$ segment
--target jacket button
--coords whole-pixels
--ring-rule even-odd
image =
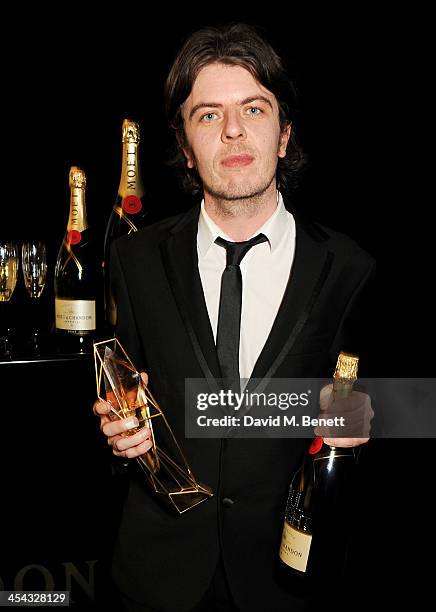
[[[223,506],[227,507],[231,507],[235,502],[230,498],[226,497],[222,499],[222,502]]]

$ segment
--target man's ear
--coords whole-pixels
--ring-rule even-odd
[[[187,163],[187,167],[192,170],[195,166],[194,160],[193,159],[189,151],[189,150],[184,147],[182,147],[182,150],[186,158]]]
[[[293,127],[291,122],[289,122],[280,135],[278,154],[278,157],[283,158],[286,156],[286,151],[289,139],[292,133],[292,129]]]
[[[188,168],[192,169],[193,168],[195,167],[194,161],[190,149],[186,144],[185,138],[181,136],[180,132],[177,132],[176,136],[178,144],[178,145],[182,151],[186,159]]]

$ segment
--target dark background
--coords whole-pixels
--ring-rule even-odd
[[[406,377],[434,376],[433,220],[432,153],[428,135],[430,111],[429,93],[433,71],[430,49],[431,21],[427,14],[408,10],[385,13],[367,6],[347,11],[332,9],[258,6],[231,12],[217,5],[188,10],[167,7],[165,14],[153,18],[141,17],[128,5],[93,17],[83,6],[61,19],[54,13],[27,12],[25,25],[17,15],[3,26],[13,33],[14,43],[8,46],[3,67],[3,149],[5,157],[0,237],[19,241],[32,237],[47,240],[52,271],[68,218],[68,173],[71,165],[79,165],[86,171],[88,214],[97,247],[101,251],[105,226],[117,192],[121,158],[121,123],[126,116],[139,121],[142,130],[141,163],[147,199],[157,218],[189,208],[191,201],[183,197],[164,162],[171,141],[163,113],[163,84],[176,52],[186,37],[199,26],[241,20],[259,26],[285,60],[299,90],[300,116],[296,129],[310,163],[295,198],[296,205],[324,224],[349,234],[376,258],[378,265],[376,338],[383,368],[379,375]],[[420,602],[430,577],[422,557],[431,550],[431,507],[428,496],[434,481],[431,470],[434,440],[374,441],[371,470],[365,473],[367,497],[360,510],[353,560],[357,600],[378,585],[387,600],[413,598]],[[95,519],[95,467],[85,484],[83,501],[90,497],[89,523],[98,529]],[[50,433],[41,441],[28,437],[36,457],[58,456],[57,443],[50,454]],[[13,301],[25,313],[27,305],[21,277]],[[48,313],[53,309],[53,288],[49,282],[45,296]],[[39,560],[40,553],[22,555],[21,564]],[[93,398],[77,400],[82,416]],[[8,382],[21,383],[24,372],[16,370]],[[80,496],[79,478],[71,494]],[[10,453],[20,452],[10,438]],[[73,455],[76,442],[68,437]],[[21,467],[11,475],[19,479]],[[48,430],[40,423],[39,435]],[[47,452],[38,455],[41,443]],[[81,461],[77,469],[87,470]],[[55,537],[48,531],[47,542]]]
[[[88,212],[97,250],[101,254],[104,229],[118,189],[121,157],[121,126],[124,116],[139,121],[142,133],[141,164],[148,201],[157,219],[188,208],[192,201],[182,196],[165,161],[171,138],[163,113],[163,84],[176,52],[189,33],[203,25],[242,20],[259,26],[283,57],[299,91],[300,115],[295,128],[310,161],[300,188],[294,196],[296,205],[324,224],[348,233],[378,260],[379,274],[380,351],[386,354],[384,375],[418,376],[434,372],[429,349],[429,325],[433,303],[428,299],[431,229],[428,221],[432,207],[430,199],[431,153],[427,138],[428,82],[431,78],[430,53],[431,22],[428,16],[417,11],[387,12],[354,9],[347,12],[332,9],[290,8],[267,15],[265,6],[258,17],[254,11],[171,9],[159,17],[142,19],[119,8],[96,17],[79,12],[57,26],[48,26],[48,15],[35,14],[13,45],[8,47],[3,77],[6,84],[4,99],[3,143],[6,156],[0,237],[20,240],[34,236],[48,241],[51,271],[66,227],[69,206],[68,177],[70,165],[78,165],[86,171]],[[26,300],[21,277],[14,300]]]

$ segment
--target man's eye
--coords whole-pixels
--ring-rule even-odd
[[[247,114],[252,115],[256,115],[261,114],[262,110],[260,108],[256,107],[249,107],[247,110]]]
[[[210,112],[201,116],[201,121],[208,122],[209,122],[213,121],[216,117],[217,116],[216,113]]]

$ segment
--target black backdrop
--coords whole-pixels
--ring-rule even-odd
[[[29,14],[25,28],[16,15],[10,26],[16,33],[15,44],[8,47],[4,72],[3,150],[6,155],[0,236],[18,240],[36,236],[47,241],[52,269],[68,216],[68,170],[73,163],[86,169],[88,213],[97,245],[102,244],[105,225],[116,195],[120,170],[120,130],[124,116],[138,120],[142,130],[141,165],[148,200],[158,218],[189,208],[190,201],[181,195],[164,161],[170,140],[163,113],[163,83],[177,48],[189,33],[202,25],[241,20],[260,26],[285,60],[299,90],[301,114],[297,130],[310,163],[295,199],[298,205],[324,224],[349,234],[378,259],[378,320],[376,329],[386,376],[434,376],[432,271],[431,162],[427,133],[429,103],[427,83],[430,79],[430,21],[427,15],[411,12],[384,14],[370,9],[347,12],[331,9],[287,7],[266,16],[266,5],[244,11],[224,12],[221,7],[210,6],[194,11],[168,9],[165,15],[151,19],[139,18],[131,7],[113,9],[93,19],[84,8],[49,27],[48,21],[57,15]],[[374,495],[365,508],[369,523],[362,537],[363,555],[383,584],[383,574],[392,565],[398,579],[389,582],[390,589],[420,595],[425,583],[423,557],[430,535],[425,528],[432,512],[425,494],[432,482],[427,467],[433,453],[434,441],[408,441],[381,446],[374,476]],[[15,300],[25,299],[17,288]],[[53,286],[47,287],[48,300]]]
[[[426,146],[428,96],[426,83],[430,78],[430,22],[427,15],[411,12],[383,14],[379,11],[289,8],[271,15],[253,16],[252,11],[201,11],[169,8],[165,15],[142,21],[132,12],[115,9],[95,18],[80,11],[57,25],[48,25],[48,14],[29,15],[26,29],[20,24],[20,34],[7,49],[4,76],[3,150],[6,155],[0,237],[20,240],[32,236],[47,240],[52,270],[68,217],[68,172],[71,165],[84,167],[88,181],[88,211],[97,247],[101,251],[104,228],[118,188],[121,150],[120,135],[123,117],[139,120],[142,132],[141,163],[148,200],[157,218],[189,208],[190,200],[183,197],[164,162],[171,139],[163,113],[163,83],[177,48],[189,33],[201,26],[241,19],[260,27],[284,58],[299,90],[300,119],[296,128],[310,163],[295,199],[297,204],[325,224],[348,233],[377,258],[379,266],[379,299],[383,344],[379,349],[389,354],[383,374],[417,376],[430,366],[416,357],[418,352],[428,358],[428,327],[432,307],[425,295],[430,257],[429,195],[430,145]],[[395,368],[387,367],[391,359],[396,362]]]

